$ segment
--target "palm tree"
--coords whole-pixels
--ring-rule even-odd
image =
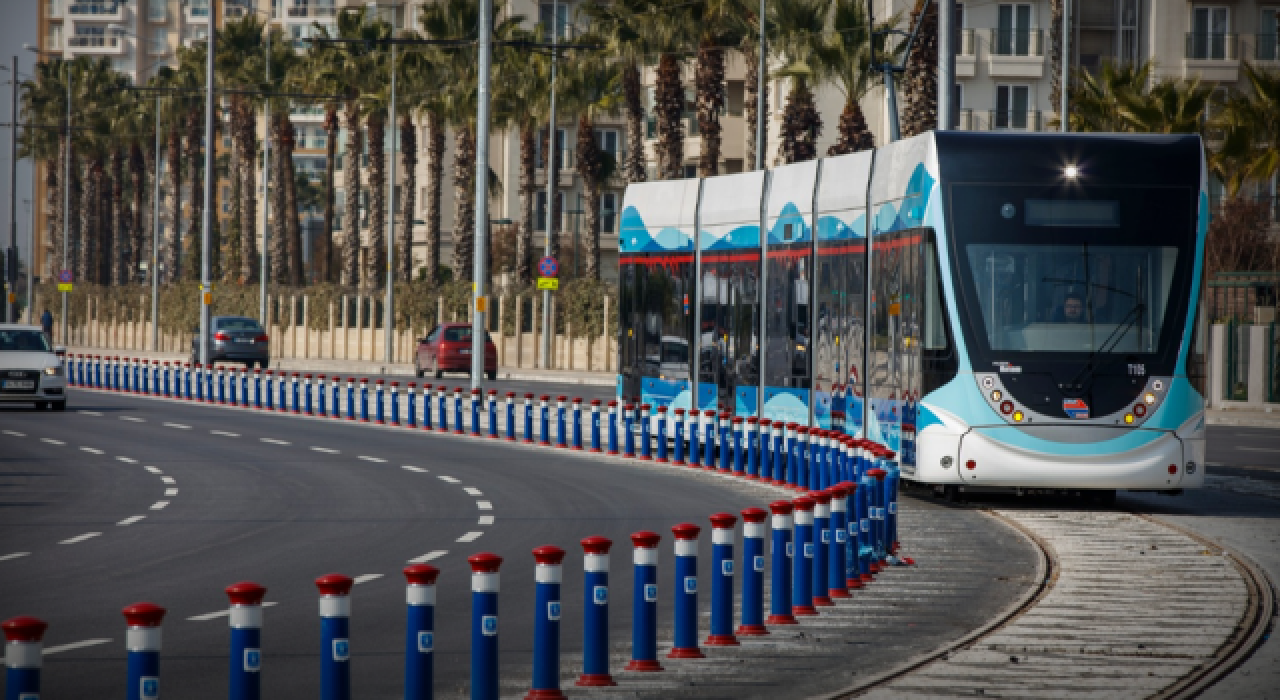
[[[684,54],[691,45],[698,44],[696,27],[688,4],[678,4],[673,7],[655,0],[648,0],[631,17],[649,52],[659,53],[654,86],[654,109],[657,125],[657,145],[656,145],[659,179],[678,179],[684,176],[684,135],[683,119],[686,109],[686,98],[681,76]]]
[[[637,30],[640,24],[636,15],[651,5],[651,0],[590,0],[580,5],[578,12],[589,21],[593,36],[607,45],[607,54],[615,57],[622,66],[622,82],[627,126],[626,137],[627,148],[623,165],[624,176],[631,184],[647,180],[644,144],[644,110],[640,66],[647,50],[644,36]]]
[[[232,181],[238,185],[232,207],[238,223],[239,243],[237,249],[238,265],[231,275],[244,285],[257,282],[257,212],[256,169],[258,148],[255,112],[259,101],[247,95],[233,93],[230,97],[230,131],[233,143],[232,166],[236,171]],[[215,68],[223,83],[243,89],[264,89],[266,49],[264,38],[265,22],[250,12],[240,20],[228,22],[219,33]],[[275,33],[271,38],[273,47],[284,43],[281,32],[272,29]]]
[[[1063,53],[1062,40],[1063,36],[1064,4],[1063,0],[1049,0],[1050,18],[1049,30],[1050,66],[1050,90],[1049,99],[1052,109],[1058,109],[1061,102],[1061,84]],[[959,52],[960,46],[954,46],[953,50]]]
[[[811,84],[820,81],[823,77],[820,72],[824,67],[820,57],[825,45],[823,39],[831,0],[793,0],[773,5],[773,22],[777,28],[778,35],[774,49],[782,58],[784,65],[775,74],[790,78],[791,87],[786,99],[780,136],[779,154],[784,164],[811,160],[817,156],[817,141],[823,125],[815,104]]]
[[[1236,197],[1245,181],[1269,182],[1280,169],[1280,71],[1265,71],[1245,61],[1244,68],[1251,90],[1235,94],[1227,100],[1220,114],[1212,122],[1212,126],[1222,132],[1222,144],[1209,158],[1210,166],[1226,185],[1228,197]]]
[[[865,0],[836,0],[834,11],[833,32],[820,54],[827,70],[844,96],[845,102],[837,127],[838,139],[828,150],[828,155],[837,155],[874,148],[874,136],[868,127],[860,103],[877,81],[878,73],[871,63],[871,52],[874,40],[877,51],[884,51],[884,41],[879,37],[874,37]],[[897,17],[877,25],[876,29],[886,29],[897,24]],[[890,55],[890,59],[896,63],[897,57]]]
[[[315,273],[314,283],[321,284],[330,282],[333,263],[333,235],[336,218],[336,188],[335,181],[340,121],[338,111],[343,102],[326,98],[323,103],[325,112],[322,123],[326,133],[325,145],[326,151],[324,189],[322,197],[323,207],[323,232],[316,244],[313,253],[316,259],[312,266]],[[336,72],[330,69],[339,64],[341,57],[334,54],[342,50],[333,44],[322,42],[310,42],[301,64],[296,70],[301,90],[315,94],[334,95],[346,92],[342,79],[341,71]]]
[[[904,95],[901,126],[902,137],[906,138],[935,129],[937,124],[937,109],[938,3],[927,0],[917,0],[911,15],[910,29],[915,31],[915,37],[907,63],[904,79]]]
[[[71,144],[67,142],[62,125],[66,118],[66,79],[69,66],[62,59],[36,63],[34,79],[21,83],[22,110],[27,116],[28,121],[43,125],[59,125],[57,129],[47,128],[31,128],[20,131],[20,157],[43,161],[45,165],[46,206],[48,227],[47,239],[51,242],[56,257],[63,250],[62,203],[62,187],[67,184],[62,180],[64,154]]]
[[[1149,91],[1141,93],[1127,92],[1119,95],[1119,111],[1131,128],[1126,130],[1142,133],[1201,133],[1204,126],[1204,116],[1211,100],[1212,88],[1202,85],[1198,77],[1190,81],[1167,79],[1152,85]]]
[[[767,128],[764,132],[765,143],[757,143],[758,127],[758,119],[767,118],[769,98],[768,76],[763,82],[764,94],[763,112],[760,111],[760,95],[759,52],[758,39],[759,33],[758,12],[749,16],[757,23],[755,28],[744,37],[741,48],[745,68],[744,83],[745,90],[744,99],[744,128],[746,132],[745,164],[750,168],[755,168],[757,149],[761,152],[767,152]]]
[[[1153,67],[1150,62],[1117,64],[1108,61],[1103,64],[1096,74],[1078,70],[1069,91],[1072,107],[1069,122],[1072,131],[1085,132],[1117,132],[1130,131],[1130,124],[1121,111],[1123,96],[1143,93],[1148,90]]]
[[[538,185],[536,179],[538,130],[548,117],[550,88],[549,59],[543,54],[530,54],[526,51],[502,48],[495,55],[499,88],[496,97],[500,112],[507,116],[519,136],[519,167],[520,218],[515,238],[514,269],[517,284],[526,285],[532,282],[534,211],[534,201]],[[537,34],[521,32],[516,38],[534,39]]]
[[[695,105],[700,139],[699,176],[708,177],[718,174],[721,151],[721,134],[720,115],[725,103],[725,57],[726,47],[740,44],[751,28],[746,18],[750,11],[743,0],[702,0],[689,6],[689,18],[695,30],[698,49],[695,67]]]
[[[615,62],[590,54],[582,54],[567,63],[556,88],[568,114],[578,114],[576,161],[575,168],[582,179],[585,198],[586,227],[585,244],[585,277],[599,280],[599,218],[601,190],[607,178],[611,176],[617,167],[611,156],[600,150],[594,127],[596,116],[617,113],[624,103],[620,65]],[[588,37],[584,42],[591,43]]]

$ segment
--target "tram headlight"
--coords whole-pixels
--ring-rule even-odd
[[[1144,395],[1143,400],[1148,405],[1154,404],[1156,398],[1154,394],[1150,392],[1148,392]]]
[[[1002,398],[1002,392],[999,390],[993,390],[990,395],[991,400],[994,402],[999,402]]]
[[[1015,422],[1022,422],[1024,416],[1022,412],[1019,410],[1013,412],[1012,417]]]
[[[1065,177],[1071,179],[1075,179],[1079,174],[1079,170],[1078,166],[1074,165],[1068,165],[1064,167],[1063,173]]]
[[[1124,422],[1127,424],[1132,424],[1134,421],[1134,415],[1131,413],[1126,413],[1124,417]]]

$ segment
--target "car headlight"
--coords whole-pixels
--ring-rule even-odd
[[[62,374],[63,370],[60,365],[56,366],[47,367],[43,370],[46,375],[53,376],[57,376]]]

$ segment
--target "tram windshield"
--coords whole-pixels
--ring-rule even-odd
[[[980,244],[965,246],[978,304],[983,332],[990,350],[1026,352],[1155,353],[1165,318],[1178,252],[1173,246],[1116,246],[1077,244]]]

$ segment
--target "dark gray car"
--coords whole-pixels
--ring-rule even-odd
[[[268,336],[256,319],[232,316],[216,316],[211,319],[210,328],[213,335],[210,341],[210,362],[243,362],[248,369],[257,366],[265,369],[269,364],[269,347]],[[192,340],[192,365],[199,361],[198,331]]]

